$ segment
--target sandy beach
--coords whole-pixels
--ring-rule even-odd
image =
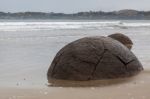
[[[53,25],[57,23],[49,21],[50,22],[44,23],[43,21],[34,23],[32,20],[29,22],[5,22],[1,24],[0,35],[0,99],[60,99],[58,98],[65,99],[149,99],[150,95],[150,66],[149,61],[150,63],[150,48],[149,44],[150,40],[149,26],[147,26],[148,21],[128,21],[126,22],[122,21],[122,23],[126,25],[127,28],[119,28],[118,26],[120,22],[116,21],[110,21],[106,22],[104,21],[96,22],[98,21],[90,22],[86,22],[82,21],[65,23],[67,22],[59,22],[55,25]],[[49,67],[54,57],[59,50],[68,43],[80,38],[88,36],[106,36],[110,34],[115,32],[119,32],[124,33],[132,39],[134,43],[132,51],[139,58],[145,70],[138,75],[132,78],[125,80],[116,80],[102,81],[98,81],[90,82],[90,84],[97,83],[98,86],[74,87],[49,86],[46,75]],[[59,27],[59,26],[63,24],[63,27]],[[138,23],[138,26],[134,25]],[[143,25],[146,24],[145,28]],[[30,27],[27,25],[30,24]],[[140,28],[140,24],[142,27]]]
[[[0,0],[0,99],[150,99],[150,0],[76,0]]]
[[[23,88],[19,86],[13,87],[1,87],[0,90],[0,98],[3,99],[61,99],[84,99],[149,99],[150,95],[149,93],[150,91],[150,85],[149,87],[150,81],[150,72],[148,71],[144,71],[138,75],[137,76],[132,78],[128,81],[123,83],[119,83],[115,84],[115,83],[107,85],[94,87],[46,87],[42,88],[39,87]]]

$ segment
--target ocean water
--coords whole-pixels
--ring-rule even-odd
[[[119,32],[123,33],[127,35],[132,39],[134,43],[132,51],[139,59],[143,65],[146,70],[150,69],[150,21],[146,20],[125,20],[127,21],[121,20],[0,20],[0,86],[38,86],[47,86],[47,81],[46,74],[49,67],[53,59],[58,51],[65,45],[73,41],[83,37],[90,36],[106,36],[113,33]]]

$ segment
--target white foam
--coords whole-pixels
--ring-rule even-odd
[[[149,23],[147,22],[138,22],[132,21],[134,22],[129,21],[131,22],[114,21],[93,21],[89,22],[85,21],[81,22],[44,22],[46,21],[42,22],[42,21],[40,22],[0,22],[0,31],[28,31],[45,30],[59,30],[64,29],[62,30],[67,29],[65,30],[70,29],[112,29],[125,28],[123,29],[130,28],[140,28],[138,27],[149,28],[150,26],[150,21]]]
[[[110,28],[114,26],[115,25],[117,25],[121,22],[117,21],[111,21],[113,22],[109,21],[111,22],[107,21],[109,22],[0,22],[0,31],[26,31],[41,30],[52,30],[67,29],[95,29]]]

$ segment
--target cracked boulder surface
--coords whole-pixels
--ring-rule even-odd
[[[47,73],[47,76],[48,80],[54,79],[65,80],[81,81],[96,80],[109,79],[116,78],[129,77],[134,75],[138,73],[143,70],[143,68],[141,64],[134,54],[126,47],[121,43],[111,38],[107,37],[100,36],[98,37],[85,37],[70,43],[62,48],[56,55]]]

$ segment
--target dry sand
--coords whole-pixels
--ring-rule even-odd
[[[41,87],[29,87],[27,88],[19,86],[19,85],[15,87],[1,87],[0,90],[0,99],[150,99],[150,71],[146,70],[148,71],[144,71],[138,75],[132,78],[131,78],[127,81],[120,83],[115,83],[103,84],[100,86],[91,87],[93,86],[87,87],[56,87],[52,86],[46,87],[45,86]]]

